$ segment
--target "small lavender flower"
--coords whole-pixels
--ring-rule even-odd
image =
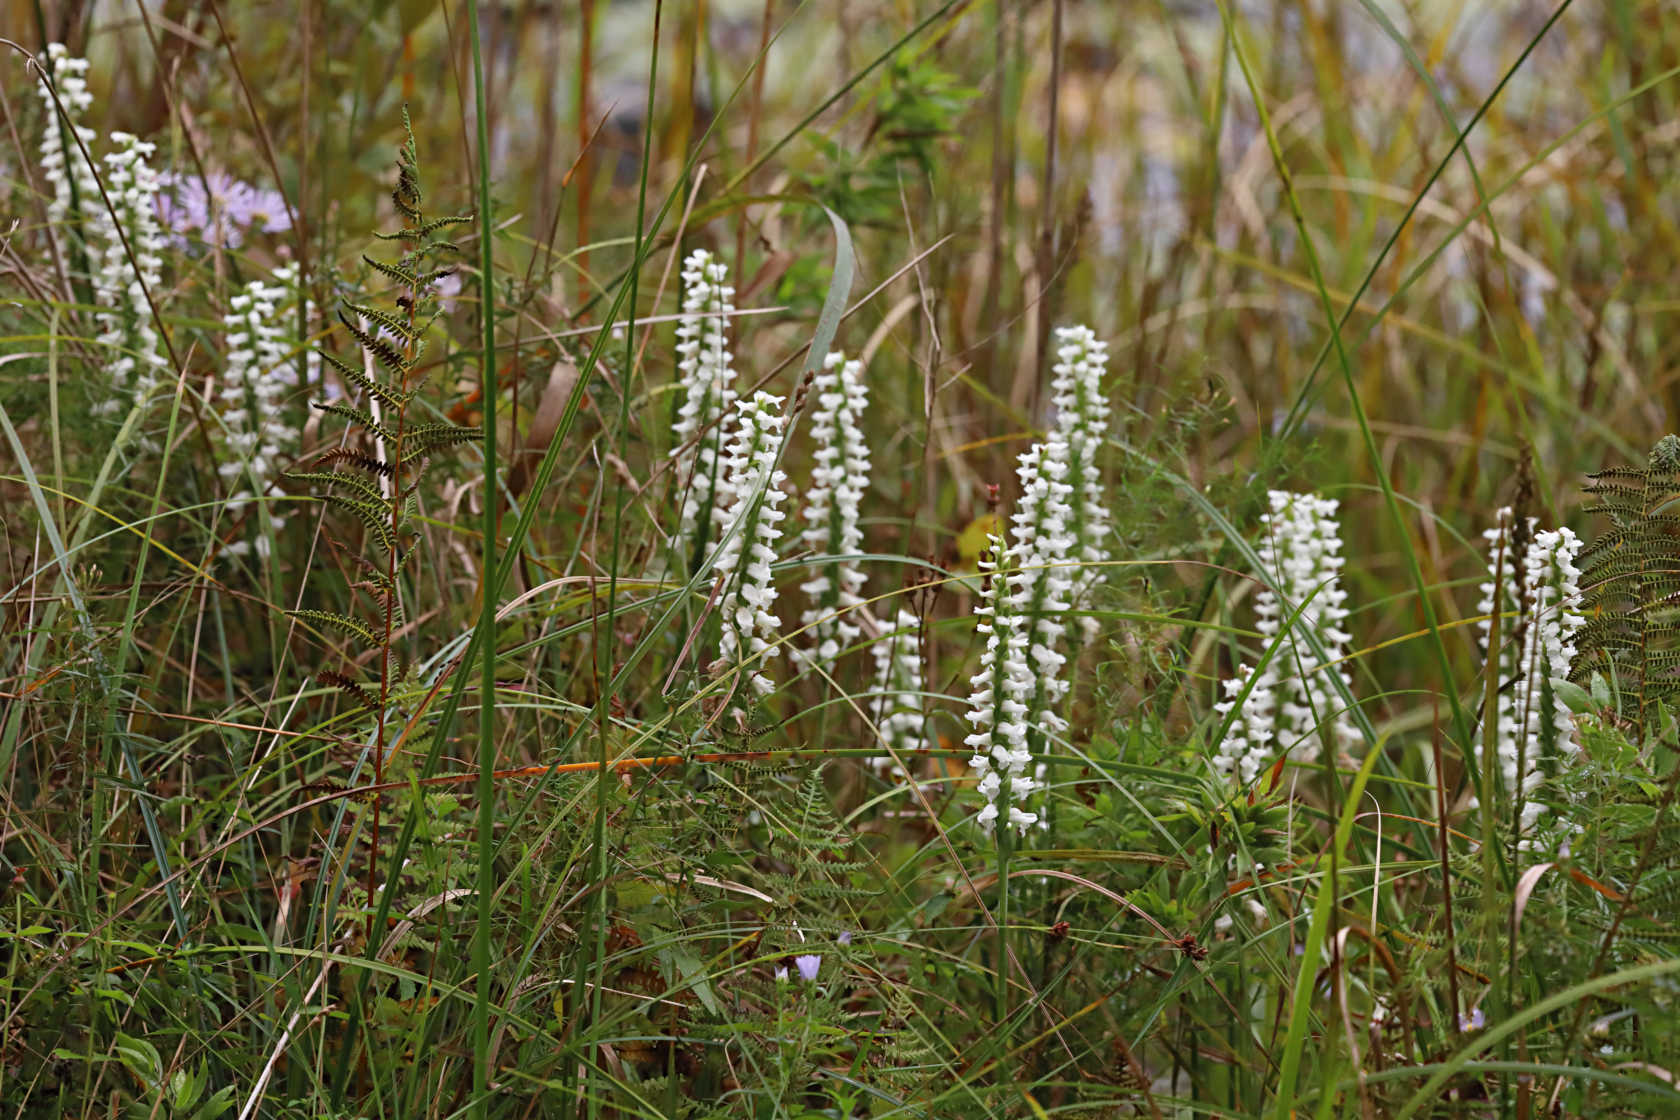
[[[801,978],[806,982],[814,982],[817,978],[823,957],[817,954],[803,954],[795,957],[795,966]]]
[[[923,690],[922,658],[920,644],[920,620],[913,611],[900,606],[893,624],[871,647],[875,665],[876,697],[872,715],[881,743],[901,757],[908,753],[925,749],[928,745],[925,719],[920,695]],[[871,765],[879,773],[900,772],[890,753],[871,758]]]
[[[1335,500],[1284,491],[1268,493],[1270,513],[1261,519],[1266,531],[1259,552],[1263,570],[1275,583],[1256,595],[1257,630],[1271,642],[1282,642],[1214,755],[1214,766],[1245,784],[1256,777],[1272,753],[1294,750],[1303,763],[1315,760],[1326,729],[1338,748],[1350,746],[1358,737],[1329,674],[1351,689],[1351,681],[1343,668],[1332,665],[1345,655],[1352,636],[1341,627],[1349,615],[1339,577],[1344,561]],[[1240,680],[1225,684],[1227,698],[1214,706],[1222,716],[1230,712],[1243,686]],[[1281,633],[1285,616],[1298,608],[1302,611],[1290,633]],[[1307,635],[1315,635],[1329,660],[1321,663]]]
[[[870,453],[859,423],[869,397],[860,361],[847,361],[842,353],[830,353],[812,383],[812,432],[816,445],[812,478],[802,515],[806,525],[801,538],[820,557],[849,557],[859,553],[864,538],[859,523],[859,504],[871,471]],[[830,664],[861,635],[852,613],[864,602],[859,595],[866,577],[854,559],[836,559],[821,563],[813,577],[800,586],[812,604],[800,617],[812,640],[811,660]]]
[[[680,541],[703,545],[713,527],[725,525],[738,479],[732,478],[722,463],[736,400],[735,377],[727,336],[728,317],[733,311],[734,288],[725,283],[729,270],[708,251],[698,248],[685,260],[682,273],[685,290],[683,306],[684,317],[677,330],[678,369],[684,396],[673,431],[678,479],[687,484],[680,516]]]
[[[49,221],[60,223],[70,214],[73,189],[85,214],[103,208],[94,169],[82,154],[84,148],[90,152],[96,136],[93,130],[79,123],[94,100],[84,77],[90,65],[86,59],[73,57],[61,42],[46,46],[46,64],[51,73],[52,89],[43,81],[38,89],[46,114],[40,146],[40,166],[47,181],[53,187],[54,196],[48,207]],[[68,121],[67,129],[58,115],[60,104]],[[57,103],[53,97],[53,88],[58,92]],[[73,141],[80,137],[80,146]]]
[[[775,543],[783,535],[777,524],[787,516],[778,508],[785,496],[781,488],[786,476],[776,467],[785,419],[779,410],[783,399],[761,391],[748,400],[735,403],[738,414],[735,434],[720,470],[734,481],[732,506],[726,513],[731,530],[739,526],[718,551],[714,567],[724,586],[720,656],[728,664],[740,662],[749,693],[760,696],[772,691],[772,682],[757,669],[775,652],[771,642],[781,625],[772,610],[777,594],[770,566],[776,558]]]
[[[170,242],[177,248],[185,248],[194,236],[211,245],[232,249],[239,248],[250,231],[283,232],[291,228],[284,198],[278,191],[252,186],[219,169],[204,174],[167,172],[161,175],[157,209],[159,221],[170,233]]]
[[[115,132],[109,137],[116,150],[105,156],[107,192],[116,216],[101,210],[94,223],[98,268],[95,286],[101,309],[95,315],[101,329],[98,341],[110,349],[110,378],[118,388],[129,390],[140,403],[156,392],[167,369],[147,294],[158,290],[162,277],[163,247],[155,216],[156,175],[148,163],[155,146],[127,133]],[[118,398],[109,398],[99,410],[111,413],[121,407]]]
[[[226,370],[218,398],[226,407],[222,414],[230,458],[220,464],[219,472],[232,485],[245,484],[229,499],[228,512],[236,515],[247,503],[266,491],[281,471],[281,463],[298,447],[299,431],[285,419],[280,405],[287,386],[297,383],[282,325],[283,310],[289,302],[296,279],[296,267],[286,266],[275,270],[272,283],[252,280],[241,293],[233,297],[223,321],[226,331]],[[257,555],[266,559],[271,534],[264,532],[256,536]],[[251,547],[246,540],[235,540],[226,547],[229,555],[244,555]],[[284,526],[284,518],[266,509],[264,513],[274,534]]]

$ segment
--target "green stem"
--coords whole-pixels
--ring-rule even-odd
[[[478,1117],[488,1116],[488,1086],[490,975],[490,927],[494,886],[494,723],[497,574],[497,524],[499,508],[497,484],[497,402],[492,227],[488,126],[477,0],[467,0],[467,17],[471,37],[477,141],[477,198],[482,341],[481,366],[484,465],[481,582],[481,612],[477,635],[481,658],[477,851],[478,861],[477,901],[472,960],[477,982],[473,1021],[473,1110]]]

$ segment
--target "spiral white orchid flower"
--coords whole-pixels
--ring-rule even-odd
[[[728,318],[733,312],[734,288],[726,283],[729,269],[705,249],[696,249],[685,259],[681,275],[684,285],[683,318],[677,330],[678,370],[684,396],[673,430],[678,481],[684,487],[679,539],[686,549],[711,537],[713,528],[725,525],[737,482],[723,464],[737,401],[733,361],[728,342]]]
[[[1276,753],[1289,752],[1301,763],[1316,760],[1326,733],[1338,750],[1353,745],[1358,736],[1335,681],[1351,690],[1351,679],[1339,664],[1353,639],[1343,627],[1349,613],[1339,576],[1344,563],[1336,500],[1285,491],[1270,491],[1259,555],[1269,584],[1256,595],[1257,628],[1267,641],[1280,644],[1214,754],[1214,767],[1244,784],[1251,783]],[[1225,682],[1226,698],[1214,706],[1221,717],[1230,713],[1252,670],[1244,670],[1242,678]],[[1287,634],[1282,625],[1297,609],[1301,613]],[[1326,658],[1323,662],[1308,635],[1314,635]]]
[[[271,282],[255,279],[230,300],[228,312],[223,319],[227,349],[225,374],[218,394],[230,457],[219,465],[219,473],[236,489],[228,504],[229,514],[238,514],[248,502],[263,494],[282,471],[282,462],[297,449],[301,433],[283,416],[282,401],[286,391],[298,381],[282,321],[292,303],[297,271],[293,265],[275,269]],[[275,534],[283,527],[285,519],[265,505],[263,514]],[[234,540],[224,550],[230,555],[243,555],[252,548],[248,540]],[[255,536],[257,555],[266,559],[271,535],[265,532]]]
[[[82,154],[84,149],[91,152],[96,136],[93,130],[79,123],[92,104],[93,99],[85,78],[89,65],[86,59],[73,57],[63,43],[49,43],[45,49],[46,63],[52,77],[52,90],[42,81],[37,88],[46,113],[39,151],[39,165],[44,177],[54,190],[53,199],[48,205],[49,221],[62,222],[71,212],[73,197],[78,200],[83,213],[93,214],[104,210],[94,169]],[[59,105],[63,107],[64,119],[59,116]],[[57,90],[57,102],[53,96],[53,89]]]
[[[769,693],[774,685],[759,669],[775,651],[772,643],[781,625],[772,608],[778,595],[770,569],[777,556],[775,544],[783,535],[778,525],[787,516],[782,510],[784,473],[775,466],[780,453],[785,419],[781,412],[782,398],[760,391],[748,400],[736,402],[737,423],[722,471],[735,482],[726,540],[717,553],[714,569],[723,581],[721,659],[727,664],[739,663],[748,692],[759,697]]]
[[[135,399],[142,402],[158,390],[168,370],[147,293],[157,294],[162,280],[163,246],[156,215],[157,176],[149,162],[155,145],[118,131],[109,135],[115,150],[104,157],[106,190],[115,211],[115,221],[102,207],[93,223],[97,256],[96,291],[101,308],[96,317],[101,329],[98,342],[108,348],[110,376],[117,387],[131,390]],[[101,411],[114,411],[122,406],[113,397]]]
[[[860,607],[865,575],[853,557],[862,549],[863,536],[859,521],[859,507],[871,470],[870,454],[860,423],[869,398],[863,379],[861,363],[831,352],[811,383],[811,429],[816,445],[812,478],[802,513],[805,524],[801,540],[820,558],[814,575],[800,586],[811,604],[801,617],[813,648],[805,657],[830,665],[841,652],[857,640],[861,631],[852,613]]]

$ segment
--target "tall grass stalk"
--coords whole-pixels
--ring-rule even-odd
[[[480,614],[476,637],[481,659],[478,751],[477,892],[472,958],[477,981],[472,1029],[474,1109],[479,1117],[489,1116],[490,1009],[492,986],[490,947],[495,886],[495,818],[497,622],[499,587],[490,577],[499,570],[498,542],[501,495],[497,483],[498,397],[493,246],[494,214],[491,201],[488,111],[477,0],[467,0],[472,59],[473,97],[476,124],[478,240],[481,348],[478,356],[483,407],[483,474],[481,496],[483,507],[480,580]]]

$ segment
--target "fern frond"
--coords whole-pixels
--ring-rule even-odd
[[[419,454],[428,455],[448,447],[481,439],[483,434],[480,428],[441,423],[419,426],[405,433],[405,443]]]
[[[354,448],[336,448],[319,455],[315,461],[317,466],[343,462],[350,464],[366,471],[388,477],[395,475],[392,465]]]
[[[362,389],[386,406],[395,409],[400,408],[408,403],[410,395],[390,388],[380,381],[367,375],[364,371],[329,354],[321,351],[320,356],[342,374],[348,382]]]
[[[340,486],[354,491],[358,497],[368,502],[377,504],[386,501],[385,496],[365,479],[358,475],[345,472],[292,471],[287,473],[288,478],[302,482],[310,482],[329,487]]]
[[[401,378],[405,376],[409,367],[409,360],[385,339],[363,329],[341,310],[338,314],[339,320],[353,336],[364,350],[371,354],[396,377]]]
[[[377,715],[379,710],[377,698],[366,688],[344,673],[333,670],[324,670],[316,674],[316,681],[323,686],[333,688],[356,702],[370,713]]]
[[[362,260],[368,265],[388,278],[412,290],[418,291],[423,289],[424,285],[419,275],[399,264],[389,264],[363,254]]]
[[[407,342],[412,342],[418,334],[404,318],[390,312],[364,304],[358,304],[345,300],[342,307],[386,330]]]
[[[415,227],[406,227],[393,233],[374,233],[374,238],[385,241],[422,241],[443,229],[472,222],[473,214],[435,218]]]
[[[318,411],[343,418],[351,422],[354,426],[371,433],[388,442],[394,442],[394,435],[365,410],[343,402],[333,401],[331,402],[313,402],[313,407]]]
[[[395,550],[397,539],[392,529],[389,509],[381,505],[372,504],[358,498],[334,493],[322,494],[322,500],[351,513],[360,521],[370,534],[387,552]]]
[[[377,648],[382,644],[371,628],[361,621],[350,616],[336,612],[316,609],[289,609],[284,612],[287,616],[308,624],[338,631],[360,639],[370,648]]]

